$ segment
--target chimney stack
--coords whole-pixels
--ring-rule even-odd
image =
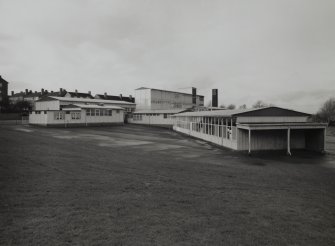
[[[218,89],[212,89],[212,107],[218,107]]]
[[[91,91],[88,91],[88,94],[91,95]]]
[[[104,93],[104,97],[106,100],[107,96],[107,93],[105,91]]]
[[[11,91],[11,96],[15,95],[14,94],[14,91]]]
[[[62,88],[59,89],[61,94],[63,92],[63,88]]]
[[[44,90],[42,87],[41,91],[42,95],[43,95],[45,91]]]
[[[78,91],[79,90],[75,89],[75,93],[78,93]]]
[[[28,89],[25,89],[25,93],[27,96],[28,93]]]
[[[194,87],[192,87],[192,103],[195,107],[196,103],[197,93],[197,89]]]
[[[120,98],[122,101],[122,94],[120,94]]]
[[[30,90],[29,93],[32,93],[32,90]]]

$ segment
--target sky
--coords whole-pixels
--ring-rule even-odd
[[[219,89],[219,104],[251,105],[259,99],[277,106],[313,113],[329,98],[335,95],[335,0],[329,0],[209,0],[56,0],[0,0],[0,75],[9,82],[9,91],[21,91],[27,88],[34,91],[43,88],[55,91],[62,87],[70,91],[77,89],[81,92],[133,95],[136,88],[143,86],[191,93],[191,87],[196,87],[199,94],[204,95],[206,104],[211,98],[211,89],[215,88]]]

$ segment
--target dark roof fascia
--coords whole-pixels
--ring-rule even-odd
[[[269,109],[277,109],[287,111],[298,114],[294,116],[311,116],[311,114],[306,113],[293,110],[279,107],[275,106],[270,106],[272,107],[258,108],[253,110],[249,110],[245,112],[243,112],[232,114],[232,116],[239,117],[237,116],[242,116],[248,114],[252,114],[252,113],[261,111]],[[262,117],[261,115],[260,117]]]

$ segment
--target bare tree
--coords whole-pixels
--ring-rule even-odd
[[[252,108],[264,108],[270,106],[270,105],[266,103],[261,100],[258,100],[254,105],[253,103]]]
[[[236,108],[237,107],[233,104],[229,104],[227,107],[227,109],[228,109],[232,110]]]
[[[319,110],[317,114],[321,119],[329,123],[331,121],[335,121],[335,98],[330,98],[325,102]]]
[[[219,107],[219,108],[226,109],[226,106],[223,104],[222,103]]]
[[[240,105],[239,108],[240,109],[247,109],[247,108],[246,104],[242,104],[244,105]]]

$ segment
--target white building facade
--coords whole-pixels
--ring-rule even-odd
[[[136,104],[118,101],[89,99],[75,98],[53,97],[46,97],[35,102],[35,110],[30,113],[29,118],[29,123],[34,125],[53,126],[65,126],[63,127],[76,126],[102,125],[119,124],[124,124],[125,109],[130,108],[134,108]]]
[[[172,127],[173,122],[172,115],[196,107],[203,107],[204,103],[204,96],[196,95],[195,102],[192,94],[155,89],[151,88],[142,87],[135,90],[136,110],[128,120],[129,123],[168,127]]]
[[[135,124],[151,125],[155,126],[172,127],[174,120],[172,117],[172,115],[186,111],[182,109],[172,109],[168,110],[139,110],[134,112],[131,119],[130,117],[127,122]]]
[[[291,150],[306,149],[321,152],[325,151],[325,142],[326,124],[314,123],[308,120],[310,115],[296,111],[274,107],[267,108],[243,110],[223,110],[179,113],[173,116],[174,119],[173,130],[225,147],[235,150],[248,151],[248,152],[264,150],[286,150],[288,154],[291,154]]]
[[[195,106],[199,107],[204,106],[204,96],[196,95],[196,102],[197,103],[193,104],[192,99],[192,94],[155,89],[151,88],[142,87],[135,90],[135,97],[137,106],[137,110],[156,110],[179,109],[184,109],[191,108]]]

